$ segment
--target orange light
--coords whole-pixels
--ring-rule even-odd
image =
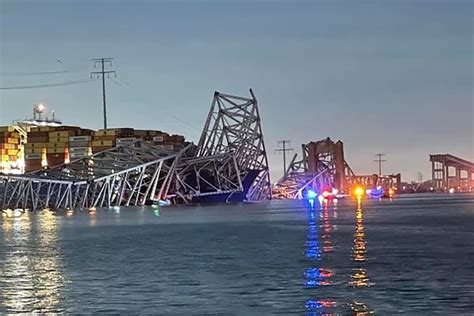
[[[65,158],[64,159],[64,163],[66,164],[70,163],[70,156],[68,147],[65,147],[64,154]]]

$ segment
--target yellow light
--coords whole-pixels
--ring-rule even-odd
[[[354,189],[354,193],[356,196],[360,196],[359,197],[364,195],[364,189],[361,187],[357,187]]]
[[[96,208],[94,207],[90,207],[88,210],[88,214],[92,216],[95,216],[96,212]]]
[[[47,157],[47,151],[46,147],[44,147],[42,148],[41,157],[41,166],[44,168],[48,166]]]

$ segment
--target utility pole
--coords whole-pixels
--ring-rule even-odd
[[[291,140],[279,140],[281,141],[277,141],[278,146],[282,145],[282,148],[280,149],[275,149],[275,153],[278,152],[283,153],[283,164],[284,168],[283,171],[283,175],[287,174],[286,173],[286,152],[293,151],[293,148],[287,148],[286,146],[287,144],[290,145]]]
[[[383,160],[382,157],[386,155],[382,153],[378,153],[374,155],[378,157],[378,159],[374,160],[374,162],[378,162],[378,167],[379,171],[378,175],[381,176],[382,174],[382,162],[386,162],[388,160]]]
[[[97,78],[101,77],[102,79],[102,85],[103,105],[104,127],[104,129],[107,129],[107,118],[106,103],[105,82],[105,77],[106,73],[109,79],[111,74],[113,74],[116,78],[116,72],[112,70],[105,71],[105,64],[108,64],[109,67],[112,67],[112,59],[114,58],[99,58],[95,59],[92,59],[92,60],[96,69],[97,65],[101,65],[101,71],[91,72],[90,74],[91,80],[94,74]]]

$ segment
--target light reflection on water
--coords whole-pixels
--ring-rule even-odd
[[[352,260],[356,263],[356,267],[352,268],[351,278],[348,282],[349,285],[357,288],[361,288],[370,286],[369,279],[365,265],[367,250],[367,245],[365,239],[365,229],[363,219],[363,212],[361,204],[361,197],[357,197],[356,221],[354,236],[354,243],[352,249]],[[350,309],[353,314],[360,316],[373,314],[365,303],[357,301],[353,301],[350,305]]]
[[[306,245],[306,258],[310,260],[311,267],[304,270],[304,287],[308,289],[316,289],[323,286],[332,286],[333,269],[324,268],[321,264],[323,257],[328,255],[333,249],[330,234],[332,227],[329,221],[329,201],[325,200],[320,204],[320,208],[315,207],[314,203],[310,203],[308,211],[308,231]],[[337,305],[335,301],[324,299],[318,299],[310,298],[305,303],[305,307],[308,311],[307,315],[321,315],[322,312],[327,315],[326,309],[330,309]],[[322,250],[320,246],[320,239],[322,242]]]
[[[331,231],[333,227],[330,222],[330,209],[329,205],[331,201],[325,200],[320,203],[320,208],[317,210],[311,202],[308,212],[308,232],[306,246],[306,257],[313,262],[312,267],[305,270],[304,275],[305,280],[304,284],[305,288],[315,289],[312,297],[305,302],[305,307],[307,311],[307,316],[312,315],[338,315],[347,314],[360,316],[369,315],[373,313],[365,303],[354,300],[346,304],[343,302],[337,302],[331,299],[324,298],[313,298],[322,294],[317,288],[323,286],[327,286],[336,287],[337,283],[330,280],[336,272],[331,269],[322,267],[326,259],[334,249],[331,239]],[[352,269],[348,285],[355,288],[361,288],[370,286],[369,279],[365,265],[367,250],[367,245],[365,239],[365,229],[363,219],[362,200],[358,197],[355,215],[355,227],[354,238],[351,256],[351,261],[356,264]],[[336,203],[332,203],[333,218],[337,218],[337,200]],[[322,240],[322,248],[321,250],[319,240]],[[313,264],[316,260],[319,264]],[[321,231],[317,230],[321,227]]]
[[[1,269],[0,312],[18,312],[35,313],[62,312],[60,290],[64,282],[61,272],[61,259],[58,244],[58,224],[56,216],[47,209],[32,216],[29,212],[25,212],[19,216],[3,218],[2,231],[4,250]]]
[[[349,315],[368,315],[373,311],[380,315],[428,315],[432,312],[467,315],[473,310],[471,269],[473,242],[471,236],[474,199],[465,200],[420,201],[398,199],[393,202],[362,200],[359,206],[353,199],[342,199],[336,206],[333,200],[313,208],[294,202],[200,207],[164,208],[157,210],[150,207],[67,211],[56,213],[34,212],[0,219],[0,315],[17,311],[86,314],[110,313],[130,315],[145,314],[174,314],[264,315],[268,314]],[[422,240],[434,240],[428,247]]]
[[[352,250],[352,260],[357,263],[357,266],[352,269],[351,279],[349,280],[348,284],[355,287],[365,287],[369,286],[369,278],[366,269],[363,264],[366,260],[366,252],[365,229],[363,221],[363,212],[361,206],[361,201],[360,196],[357,201],[356,220],[356,226],[354,236],[354,242]]]

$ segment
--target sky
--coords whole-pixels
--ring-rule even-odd
[[[295,153],[301,154],[301,144],[326,138],[343,141],[346,160],[357,174],[377,174],[376,153],[386,153],[383,173],[401,173],[404,181],[417,180],[420,171],[425,180],[431,177],[429,153],[450,153],[474,162],[473,59],[473,1],[450,0],[440,1],[350,1],[231,1],[227,0],[163,1],[17,0],[0,0],[0,126],[31,116],[33,105],[40,102],[47,104],[65,124],[97,129],[102,127],[101,81],[89,80],[89,72],[94,70],[91,58],[114,57],[112,70],[117,71],[117,78],[107,80],[108,123],[110,127],[127,127],[154,129],[185,135],[188,140],[197,142],[215,91],[248,97],[248,89],[252,87],[258,99],[268,157],[270,162],[272,182],[277,181],[282,172],[282,156],[275,152],[278,140],[290,140]],[[5,89],[9,88],[72,82],[76,84],[39,88]]]

